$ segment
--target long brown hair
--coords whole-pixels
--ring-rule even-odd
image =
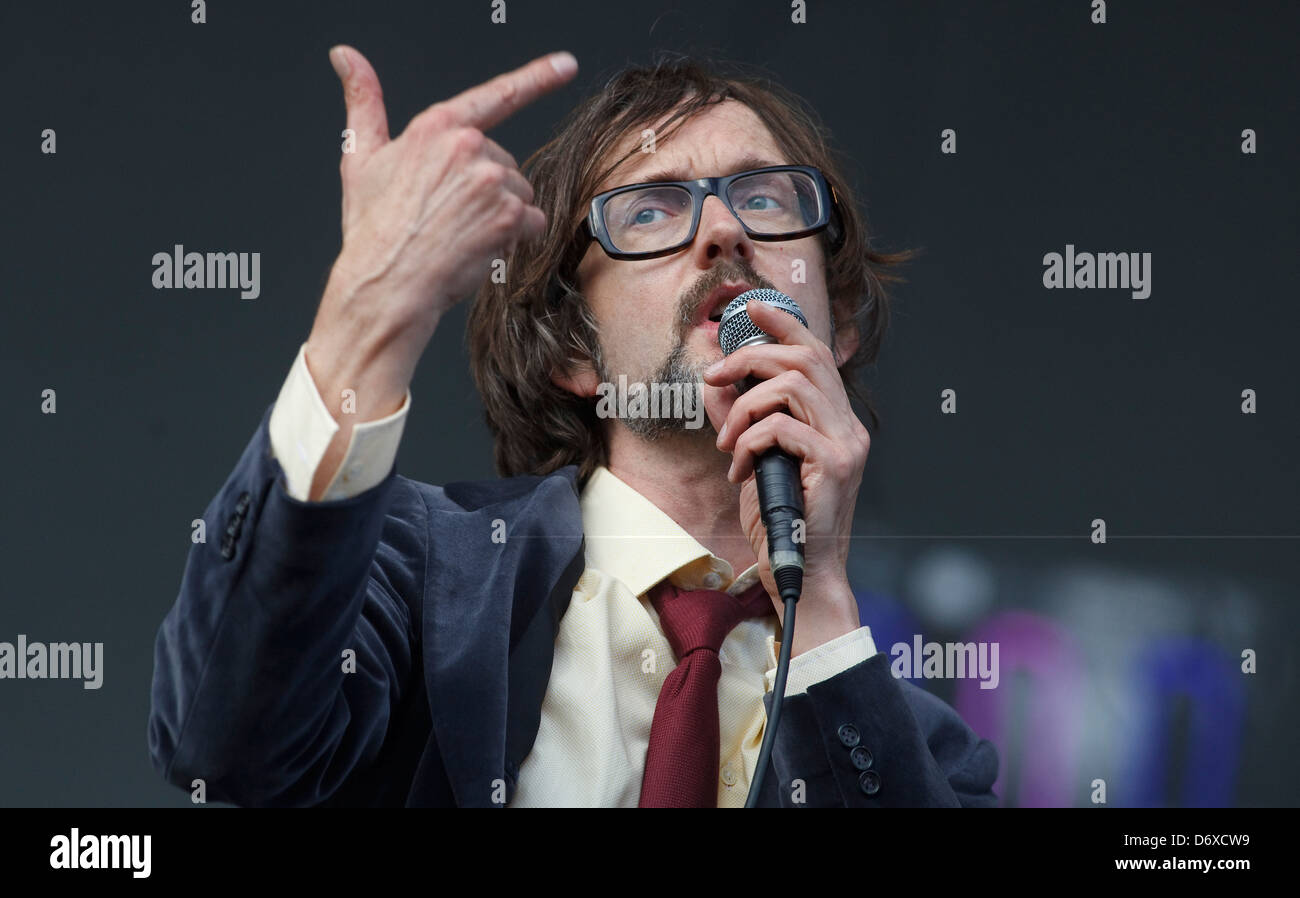
[[[876,360],[890,317],[886,285],[903,279],[891,268],[912,257],[913,252],[883,253],[871,249],[864,221],[820,118],[801,98],[754,70],[734,64],[706,64],[690,58],[665,55],[649,67],[625,67],[565,118],[552,138],[519,166],[534,188],[534,203],[547,214],[548,226],[542,238],[519,246],[507,261],[505,282],[484,284],[469,309],[467,335],[473,375],[485,405],[488,425],[495,439],[495,464],[500,475],[545,474],[574,463],[582,482],[609,457],[594,399],[579,397],[551,383],[551,372],[570,368],[574,359],[594,361],[600,358],[596,324],[576,281],[576,270],[590,243],[580,228],[595,190],[639,145],[617,160],[607,158],[626,135],[673,112],[665,124],[680,123],[711,105],[732,98],[752,108],[791,162],[814,166],[823,172],[838,195],[845,234],[844,246],[826,260],[826,284],[836,328],[858,328],[858,349],[839,366],[847,391],[864,407],[873,433],[880,423],[869,393],[852,379],[855,370]],[[655,136],[661,143],[675,127]]]

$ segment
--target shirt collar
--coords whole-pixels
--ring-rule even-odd
[[[581,493],[580,501],[585,539],[587,565],[620,581],[635,595],[640,596],[666,577],[680,589],[715,589],[738,595],[758,580],[758,565],[752,565],[737,578],[729,562],[714,555],[648,499],[602,466],[593,472]]]

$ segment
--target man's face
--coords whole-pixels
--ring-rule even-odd
[[[595,380],[608,383],[625,374],[629,383],[699,382],[704,369],[723,356],[717,340],[716,303],[753,287],[769,287],[793,297],[804,313],[811,330],[826,343],[831,341],[831,320],[826,290],[823,254],[819,235],[786,241],[753,241],[718,196],[705,199],[695,241],[676,254],[645,260],[615,260],[608,257],[598,243],[593,240],[578,268],[578,283],[596,319],[603,359]],[[723,175],[768,165],[807,163],[785,158],[766,127],[747,105],[728,99],[690,118],[652,152],[638,152],[623,163],[595,192],[649,180],[682,180]],[[645,437],[681,428],[681,422],[625,421]],[[639,129],[615,149],[615,159],[642,143]],[[731,288],[719,296],[717,288]]]

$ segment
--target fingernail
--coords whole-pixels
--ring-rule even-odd
[[[717,441],[717,445],[721,446],[725,439],[728,427],[728,425],[725,421],[718,434]]]
[[[569,76],[576,72],[578,68],[578,64],[576,59],[572,54],[567,51],[561,51],[551,55],[550,60],[554,69],[560,76],[565,77]]]
[[[346,79],[350,71],[346,54],[341,47],[337,46],[329,50],[329,57],[332,65],[340,79]]]

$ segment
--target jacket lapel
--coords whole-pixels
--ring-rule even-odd
[[[499,807],[512,797],[518,767],[533,745],[540,719],[540,706],[549,680],[556,631],[584,565],[583,533],[574,466],[545,477],[521,477],[445,486],[427,492],[430,536],[422,620],[424,674],[434,732],[458,806]]]

